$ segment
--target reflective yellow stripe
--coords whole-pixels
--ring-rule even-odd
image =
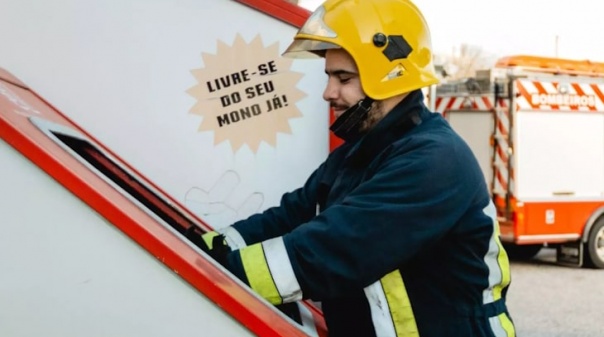
[[[502,297],[502,290],[510,284],[511,278],[511,274],[507,254],[501,244],[499,237],[499,227],[497,222],[495,223],[496,229],[496,234],[495,239],[499,248],[499,252],[497,260],[501,270],[502,276],[501,283],[493,288],[493,296],[496,301]],[[516,337],[515,330],[513,323],[505,312],[497,316],[498,324],[505,332],[505,337]]]
[[[400,272],[397,270],[385,276],[380,280],[365,288],[364,290],[370,307],[372,319],[376,335],[382,337],[418,337],[419,333],[408,295]]]
[[[503,289],[509,285],[511,278],[510,268],[508,258],[499,238],[500,232],[499,225],[497,220],[496,209],[492,201],[484,208],[483,212],[491,219],[493,228],[493,233],[490,240],[488,251],[484,258],[484,261],[489,271],[489,283],[488,287],[484,289],[483,296],[484,304],[493,302],[501,298]]]
[[[500,273],[496,279],[492,280],[494,284],[490,284],[491,290],[486,289],[486,293],[489,294],[493,301],[501,299],[503,290],[511,283],[511,274],[508,256],[501,243],[499,238],[500,234],[500,228],[497,220],[496,209],[493,203],[492,202],[484,209],[484,213],[492,219],[494,228],[491,245],[490,249],[496,250],[496,256],[493,250],[492,258],[487,257],[485,261],[489,267],[490,273]],[[498,337],[516,337],[514,325],[506,313],[503,313],[489,319],[493,333]],[[496,266],[491,266],[490,260],[496,259]]]
[[[498,315],[497,319],[498,319],[500,324],[504,331],[505,331],[506,335],[505,337],[514,337],[516,336],[515,332],[515,328],[512,322],[506,313],[501,313],[503,314]]]
[[[494,241],[495,239],[499,249],[499,253],[497,259],[502,274],[501,283],[493,289],[493,295],[496,301],[502,297],[502,290],[510,284],[511,280],[511,274],[508,256],[499,239],[500,232],[498,220],[495,220],[494,224],[495,228]],[[507,337],[516,337],[515,328],[512,322],[506,313],[501,313],[497,318],[501,327],[505,332]]]
[[[251,288],[255,290],[258,294],[273,304],[282,304],[282,299],[273,280],[269,267],[265,258],[264,252],[261,242],[241,249],[240,254],[243,266]]]
[[[219,235],[217,234],[219,233],[212,231],[202,235],[202,238],[210,250],[211,249],[213,248],[213,238]]]
[[[408,337],[419,336],[418,330],[410,302],[403,279],[399,271],[394,271],[382,278],[380,281],[384,290],[392,318],[396,333],[396,336],[403,336]]]
[[[510,284],[511,280],[511,274],[508,256],[499,239],[500,232],[498,220],[494,220],[495,231],[494,238],[493,238],[496,242],[499,249],[499,253],[497,257],[498,264],[502,274],[501,277],[501,283],[493,289],[494,293],[494,299],[497,300],[501,298],[501,294],[502,290]]]

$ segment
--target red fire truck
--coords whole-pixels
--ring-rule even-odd
[[[444,114],[452,126],[469,144],[479,161],[498,211],[502,240],[512,258],[532,258],[545,246],[556,248],[558,263],[604,268],[604,63],[522,55],[500,58],[492,69],[478,71],[475,77],[439,85],[436,89],[435,109]]]

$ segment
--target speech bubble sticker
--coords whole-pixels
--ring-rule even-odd
[[[208,131],[214,132],[214,145],[228,140],[234,152],[238,151],[243,145],[247,145],[253,152],[257,152],[261,142],[276,147],[277,133],[292,134],[289,122],[290,118],[298,118],[302,116],[295,103],[307,95],[296,87],[303,74],[289,70],[293,61],[280,56],[278,42],[265,47],[259,34],[250,43],[246,43],[239,33],[231,46],[218,40],[216,54],[202,53],[202,57],[205,67],[190,71],[199,83],[186,91],[197,99],[197,103],[190,109],[191,113],[202,116],[203,118],[198,130],[203,132]]]

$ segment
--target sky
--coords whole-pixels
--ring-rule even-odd
[[[604,20],[602,14],[604,7],[604,2],[589,0],[562,1],[558,0],[458,0],[454,1],[440,0],[415,0],[414,2],[423,13],[430,28],[434,53],[439,54],[452,54],[462,43],[478,47],[486,54],[497,57],[522,54],[604,62]],[[321,0],[300,0],[299,5],[312,11],[324,1]]]

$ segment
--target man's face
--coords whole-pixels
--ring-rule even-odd
[[[325,54],[325,72],[328,76],[328,82],[323,94],[323,98],[330,103],[330,107],[333,109],[336,119],[349,108],[357,103],[366,96],[363,91],[361,85],[357,66],[349,53],[342,49],[328,49]]]

